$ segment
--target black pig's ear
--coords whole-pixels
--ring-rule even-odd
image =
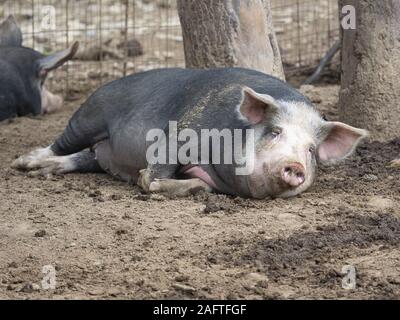
[[[242,92],[243,98],[239,108],[239,112],[252,124],[257,124],[262,122],[271,115],[276,113],[279,108],[278,104],[274,98],[268,95],[264,94],[260,94],[251,89],[252,88],[245,87]]]
[[[22,33],[13,15],[10,15],[4,22],[0,24],[0,46],[18,47],[22,46]]]
[[[40,59],[38,62],[39,74],[40,77],[44,78],[47,74],[50,71],[59,67],[72,58],[76,53],[79,47],[79,43],[78,42],[74,42],[69,48],[64,50],[45,57]]]

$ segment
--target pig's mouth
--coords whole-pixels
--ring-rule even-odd
[[[203,169],[199,166],[195,165],[188,165],[183,167],[180,171],[180,173],[190,177],[191,178],[198,178],[205,182],[206,183],[212,188],[216,190],[217,190],[217,187],[215,183],[209,174]]]

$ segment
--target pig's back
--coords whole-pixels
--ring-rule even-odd
[[[86,103],[96,105],[96,114],[101,109],[107,119],[113,122],[122,118],[127,121],[132,117],[136,118],[139,112],[143,120],[155,118],[162,118],[170,120],[177,118],[188,103],[191,104],[195,101],[201,99],[211,91],[222,90],[233,85],[247,86],[260,93],[268,94],[279,100],[284,100],[309,102],[303,95],[286,83],[276,78],[257,71],[241,68],[224,68],[204,70],[192,69],[168,68],[170,69],[159,69],[135,74],[112,82],[99,89]]]
[[[268,94],[277,99],[308,102],[305,97],[284,82],[273,77],[254,70],[238,68],[225,68],[205,70],[172,68],[168,69],[160,69],[134,74],[112,82],[98,89],[77,111],[70,120],[63,136],[57,140],[56,147],[59,154],[70,152],[76,152],[97,142],[113,136],[136,137],[141,138],[151,128],[166,128],[168,121],[178,120],[183,117],[190,118],[190,114],[201,115],[203,127],[224,128],[231,127],[240,128],[243,124],[237,118],[235,110],[241,98],[241,87],[247,86],[258,92]]]
[[[126,118],[139,112],[145,112],[149,115],[155,112],[159,112],[176,101],[178,95],[182,95],[185,87],[195,75],[203,71],[197,70],[174,69],[160,69],[134,74],[112,82],[99,89],[90,99],[94,101],[97,106],[101,105],[102,108],[109,118]]]

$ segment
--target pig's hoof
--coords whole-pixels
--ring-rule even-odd
[[[40,166],[42,162],[50,157],[54,156],[54,154],[50,147],[46,147],[48,148],[40,148],[33,151],[26,155],[20,157],[13,162],[11,166],[16,169],[23,170],[31,170],[36,168],[40,168]]]
[[[146,169],[143,169],[139,171],[139,175],[137,183],[137,185],[141,188],[147,193],[151,192],[150,191],[150,185],[151,181],[150,174],[150,170]]]
[[[389,167],[394,168],[400,168],[400,159],[396,159],[392,161],[391,161],[389,165]]]

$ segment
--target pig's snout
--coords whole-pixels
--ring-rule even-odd
[[[291,187],[297,187],[301,185],[305,182],[305,170],[303,165],[299,163],[292,163],[285,165],[281,170],[281,178],[283,182],[284,182]]]
[[[45,114],[52,113],[57,111],[63,107],[63,101],[62,97],[54,94],[49,91],[44,87],[42,89],[42,113]]]

